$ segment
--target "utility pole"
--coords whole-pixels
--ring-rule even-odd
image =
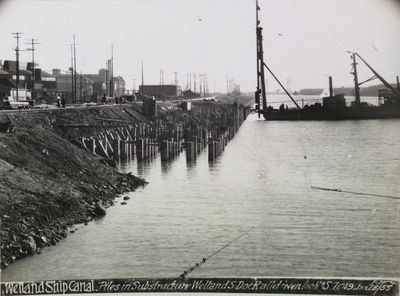
[[[144,80],[143,67],[143,61],[142,59],[141,68],[141,86],[142,84],[141,92],[142,98],[143,96]]]
[[[163,70],[160,70],[160,97],[162,97],[163,93],[164,77],[163,72],[164,74]]]
[[[178,85],[177,74],[176,70],[174,73],[175,79],[174,83],[176,87]]]
[[[202,95],[203,90],[202,87],[202,74],[199,74],[199,86],[200,98]]]
[[[28,45],[31,45],[31,47],[26,50],[33,52],[32,53],[32,90],[31,99],[33,100],[35,97],[35,65],[34,52],[36,49],[34,46],[38,44],[40,44],[41,43],[36,41],[38,40],[36,39],[31,38],[29,43],[25,43]]]
[[[111,45],[111,55],[110,76],[111,74],[110,82],[111,86],[110,84],[110,93],[111,97],[114,96],[114,87],[113,70],[113,59],[114,59],[113,55],[113,51],[114,47],[112,43]]]
[[[17,46],[15,50],[16,52],[16,101],[19,101],[18,93],[19,85],[19,50],[20,52],[19,45],[19,39],[21,38],[22,32],[15,32],[11,34],[15,36],[13,37],[17,39]]]
[[[193,74],[194,82],[194,93],[196,93],[196,74]]]
[[[205,74],[202,74],[202,84],[203,94],[203,98],[205,95]]]
[[[162,80],[163,80],[162,75],[163,77],[163,70],[160,70],[159,83],[160,87],[163,83]]]
[[[71,103],[74,103],[74,72],[74,66],[73,49],[73,44],[70,45],[71,55]]]
[[[82,72],[80,72],[80,96],[79,97],[81,102],[82,98]]]
[[[350,73],[354,75],[354,79],[355,91],[354,89],[355,97],[356,107],[357,109],[360,105],[360,98],[358,78],[357,70],[357,66],[356,60],[355,53],[352,53],[352,60],[353,72]]]
[[[76,49],[75,34],[73,34],[73,52],[74,60],[73,64],[74,64],[73,68],[74,86],[74,101],[76,104],[77,100],[77,77],[76,60]]]
[[[229,93],[229,83],[228,76],[226,76],[226,82],[227,92],[227,96]]]
[[[208,86],[208,82],[207,73],[205,73],[205,91],[207,95],[209,92]]]
[[[202,76],[203,91],[203,95],[205,98],[206,92],[206,77],[204,73]]]
[[[108,93],[108,85],[109,87],[108,78],[108,70],[109,64],[108,60],[106,60],[106,64],[105,79],[105,96],[106,96],[110,95]]]

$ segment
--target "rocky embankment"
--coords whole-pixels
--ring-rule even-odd
[[[54,245],[67,235],[68,228],[78,223],[86,223],[94,218],[105,214],[105,208],[113,204],[114,198],[121,193],[134,190],[139,186],[145,185],[145,181],[132,175],[121,174],[114,168],[108,165],[106,161],[76,146],[66,139],[58,135],[54,130],[36,125],[32,127],[17,127],[14,133],[0,133],[0,198],[1,268],[3,269],[17,259],[39,252],[42,247]]]

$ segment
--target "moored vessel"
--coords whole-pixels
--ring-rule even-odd
[[[354,92],[355,100],[348,106],[343,94],[333,95],[332,78],[329,76],[329,96],[323,98],[323,103],[316,103],[312,105],[306,105],[301,107],[281,83],[264,61],[262,27],[261,27],[258,13],[260,8],[256,0],[256,29],[257,51],[257,88],[255,94],[255,109],[260,118],[261,114],[266,120],[348,120],[400,118],[400,87],[399,78],[397,75],[397,87],[393,86],[389,83],[356,52],[350,52],[352,61],[352,73],[354,80]],[[264,68],[268,71],[285,92],[294,104],[296,108],[289,108],[283,104],[277,110],[268,104],[267,100],[265,84],[265,75]],[[378,79],[386,88],[379,91],[378,106],[372,106],[360,100],[360,85],[375,79]],[[370,78],[362,82],[358,82],[357,63],[356,58],[361,60],[371,71],[374,75]]]

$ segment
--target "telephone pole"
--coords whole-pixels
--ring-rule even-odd
[[[208,86],[208,82],[207,73],[203,74],[206,76],[204,76],[205,82],[205,91],[207,95],[209,92]]]
[[[80,73],[80,96],[79,97],[81,102],[82,98],[82,81],[83,83],[82,78],[82,70]]]
[[[114,93],[114,87],[113,70],[113,59],[114,59],[113,55],[113,51],[114,47],[112,43],[111,45],[111,58],[110,73],[111,77],[110,78],[110,96],[113,97]]]
[[[199,85],[200,97],[202,96],[203,90],[203,84],[202,79],[203,75],[201,74],[199,74]]]
[[[227,91],[227,95],[229,95],[229,83],[228,76],[226,76],[226,83]]]
[[[106,63],[105,80],[105,95],[108,96],[109,96],[109,61],[107,58]]]
[[[32,90],[31,99],[34,100],[35,96],[35,65],[34,52],[36,49],[34,46],[38,44],[40,44],[40,42],[36,42],[39,40],[33,38],[29,40],[31,41],[25,44],[30,45],[32,46],[26,50],[33,52],[32,53]]]
[[[76,62],[76,49],[75,34],[73,34],[73,54],[74,58],[73,67],[74,87],[74,98],[75,104],[77,101],[77,79]]]
[[[141,66],[141,83],[142,87],[141,88],[141,93],[143,99],[143,93],[144,81],[143,66],[143,61],[142,59]]]
[[[71,55],[71,86],[71,103],[75,102],[74,101],[74,71],[74,67],[73,50],[73,44],[70,45]]]
[[[19,45],[19,39],[21,38],[22,32],[15,32],[11,34],[15,36],[13,37],[17,39],[17,46],[15,50],[16,52],[16,101],[19,101],[18,91],[19,85],[19,50],[20,52]]]
[[[164,78],[164,74],[163,70],[160,70],[160,97],[162,97],[163,93]]]

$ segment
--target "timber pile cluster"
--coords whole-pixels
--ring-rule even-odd
[[[137,105],[112,106],[76,109],[62,109],[43,112],[0,113],[0,127],[12,124],[15,129],[13,133],[0,133],[0,197],[1,265],[2,269],[17,259],[39,252],[41,248],[55,244],[66,236],[69,228],[78,223],[87,223],[94,218],[105,214],[105,208],[111,205],[117,195],[129,191],[134,191],[137,187],[145,185],[145,181],[132,175],[119,173],[115,168],[115,161],[134,159],[135,155],[138,162],[161,155],[161,161],[170,161],[181,152],[186,150],[186,160],[191,161],[195,160],[198,154],[211,143],[221,142],[225,145],[233,137],[248,114],[250,109],[237,104],[209,103],[202,102],[193,104],[192,111],[187,111],[168,105],[158,106],[157,117],[147,118],[142,115]],[[224,149],[213,150],[213,160]]]

